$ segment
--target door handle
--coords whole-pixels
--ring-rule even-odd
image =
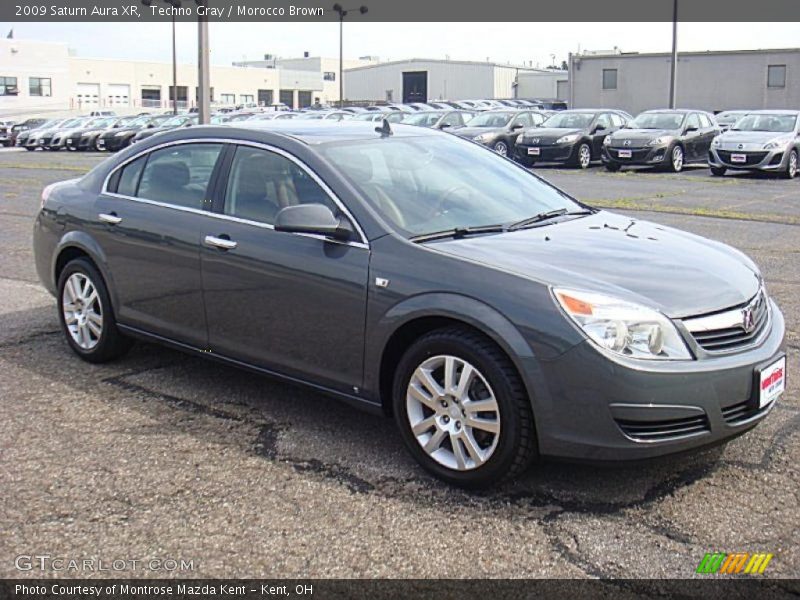
[[[204,243],[209,246],[218,248],[224,250],[228,250],[235,249],[238,245],[238,243],[229,239],[225,239],[225,238],[208,235],[204,237]]]
[[[104,213],[99,213],[98,217],[100,221],[113,225],[115,225],[121,222],[122,218],[113,213],[108,214]]]

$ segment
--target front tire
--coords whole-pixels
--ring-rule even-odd
[[[591,164],[592,157],[591,152],[591,148],[589,144],[585,142],[578,145],[574,161],[575,166],[581,169],[587,169]]]
[[[531,405],[525,389],[513,365],[505,354],[490,340],[478,333],[463,328],[453,327],[433,331],[423,336],[410,347],[401,360],[396,371],[393,389],[394,412],[406,447],[423,468],[448,483],[467,488],[483,488],[519,474],[528,467],[538,453]]]
[[[606,170],[610,172],[619,172],[621,169],[621,165],[620,163],[612,162],[606,162],[605,165]]]
[[[680,173],[683,169],[685,158],[684,149],[679,145],[674,145],[668,156],[668,169],[675,173]]]
[[[503,141],[499,141],[494,144],[493,148],[496,153],[504,157],[508,156],[509,149],[507,144]]]
[[[787,165],[785,169],[781,172],[781,177],[788,179],[793,179],[797,175],[798,169],[798,151],[793,149],[790,153],[787,161]]]
[[[719,167],[712,166],[710,169],[713,176],[724,176],[727,170],[725,167]]]
[[[109,295],[102,277],[96,267],[87,258],[78,258],[68,263],[61,272],[58,282],[59,317],[62,329],[71,348],[81,359],[94,363],[106,362],[119,357],[130,349],[132,341],[121,334],[117,327]]]

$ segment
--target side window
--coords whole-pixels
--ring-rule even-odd
[[[708,116],[704,114],[699,114],[701,125],[704,128],[709,128],[713,126],[712,122]]]
[[[693,127],[698,129],[701,127],[699,118],[696,112],[689,115],[686,123],[686,127],[689,128]]]
[[[328,195],[308,173],[284,156],[263,149],[240,146],[236,151],[231,166],[226,193],[224,213],[228,215],[268,224],[274,224],[275,217],[282,208],[293,205],[318,203],[328,206],[335,214],[339,213],[338,208]]]
[[[524,127],[529,127],[533,125],[530,113],[522,113],[515,118],[514,123],[516,125],[521,125]]]
[[[532,120],[534,124],[534,125],[538,125],[542,123],[546,120],[545,116],[540,113],[532,113]]]
[[[453,127],[462,125],[463,123],[461,119],[461,114],[453,112],[445,116],[442,123]]]
[[[611,128],[611,121],[610,117],[608,113],[603,113],[598,116],[596,122],[596,126],[601,125],[607,129]]]
[[[201,209],[212,173],[223,146],[222,144],[198,143],[172,146],[151,152],[144,168],[136,197],[163,202],[189,208]]]
[[[619,115],[611,112],[610,117],[611,121],[614,127],[622,127],[625,123],[624,119]]]
[[[132,197],[136,196],[138,186],[141,174],[147,158],[146,156],[142,156],[125,166],[120,173],[116,193]]]

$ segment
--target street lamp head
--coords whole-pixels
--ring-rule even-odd
[[[165,3],[170,5],[174,8],[181,8],[181,4],[182,4],[181,0],[164,0]]]
[[[152,0],[140,0],[141,4],[145,6],[152,6]]]
[[[341,13],[343,10],[342,5],[338,3],[337,3],[333,5],[333,10],[339,13]]]
[[[368,10],[367,6],[363,5],[359,8],[359,11],[362,15],[367,13],[368,11]]]

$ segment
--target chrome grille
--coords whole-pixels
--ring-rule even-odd
[[[658,421],[633,421],[616,419],[616,422],[625,435],[638,441],[654,442],[659,441],[667,441],[710,431],[708,418],[704,414],[690,417]]]
[[[728,424],[735,425],[746,421],[767,411],[772,406],[768,406],[761,408],[754,406],[750,401],[746,401],[734,405],[722,408],[721,411],[724,419]]]
[[[744,305],[714,314],[683,320],[684,324],[699,346],[709,352],[723,352],[732,351],[752,345],[761,337],[769,322],[769,314],[767,297],[762,289],[757,295]]]

